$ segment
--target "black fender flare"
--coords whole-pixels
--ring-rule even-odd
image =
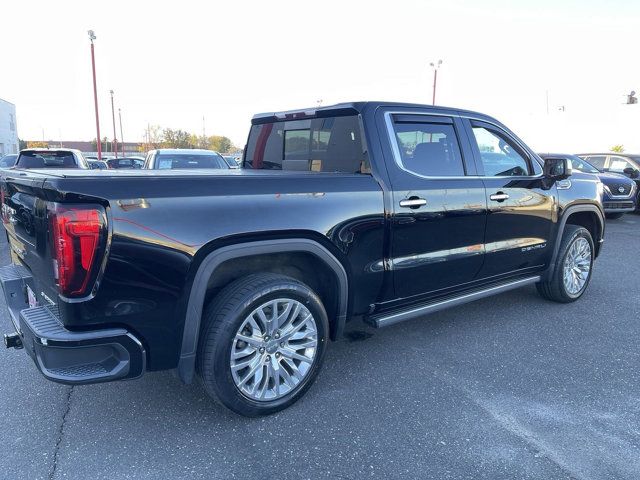
[[[549,267],[545,276],[545,279],[550,279],[554,273],[558,254],[563,233],[568,219],[571,214],[581,212],[594,212],[599,221],[600,233],[600,238],[593,238],[596,249],[596,256],[599,251],[600,245],[603,241],[605,225],[604,215],[601,209],[597,206],[593,204],[581,204],[579,205],[573,205],[564,210],[558,224],[553,252]]]
[[[243,243],[222,247],[211,252],[205,257],[199,266],[194,278],[189,297],[186,313],[178,369],[179,378],[185,383],[191,383],[194,377],[200,324],[203,311],[208,281],[220,265],[227,261],[238,258],[271,253],[304,252],[314,255],[326,264],[335,274],[339,286],[338,315],[332,326],[331,337],[335,339],[341,335],[347,318],[348,298],[348,276],[342,264],[327,248],[312,240],[301,238],[294,239],[278,239]]]

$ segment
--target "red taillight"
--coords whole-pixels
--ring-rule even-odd
[[[98,209],[78,206],[66,207],[55,205],[50,214],[52,228],[54,269],[61,294],[68,297],[76,297],[85,295],[90,280],[95,272],[98,261],[97,256],[102,247],[104,225],[102,212]]]

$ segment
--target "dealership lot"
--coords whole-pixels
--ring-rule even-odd
[[[0,351],[0,413],[4,427],[0,437],[1,478],[364,478],[368,477],[443,478],[577,478],[581,479],[636,478],[640,475],[640,351],[640,283],[637,248],[640,243],[640,216],[630,215],[608,222],[605,247],[597,263],[588,294],[572,305],[558,305],[541,300],[532,287],[518,290],[383,330],[374,330],[354,322],[343,341],[330,345],[324,370],[308,395],[288,410],[268,418],[248,419],[237,416],[210,401],[198,385],[185,386],[171,373],[151,373],[135,381],[72,388],[47,382],[22,351]],[[7,245],[2,234],[2,264],[8,263]],[[3,308],[2,330],[9,332],[11,325]]]

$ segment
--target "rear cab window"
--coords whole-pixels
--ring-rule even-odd
[[[348,173],[355,174],[370,173],[370,169],[367,161],[359,119],[358,115],[347,115],[293,120],[276,121],[251,125],[243,167],[249,169],[260,169],[294,171]]]
[[[186,153],[164,153],[160,152],[156,154],[154,168],[157,169],[190,169],[194,168],[221,169],[229,169],[228,165],[222,157],[222,156],[216,153],[206,154]]]
[[[16,168],[30,169],[37,168],[79,168],[79,166],[75,156],[72,151],[23,151],[20,154],[16,164]]]

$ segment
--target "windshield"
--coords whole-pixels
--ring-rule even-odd
[[[573,169],[575,169],[585,173],[591,173],[593,174],[600,173],[600,171],[592,165],[579,157],[572,155],[567,157],[571,162]]]
[[[156,169],[183,169],[198,168],[221,169],[229,169],[229,166],[221,155],[213,153],[209,154],[170,153],[169,153],[164,154],[160,154],[156,157],[155,166]]]
[[[0,159],[0,168],[8,168],[14,166],[16,162],[18,155],[11,154],[5,156]]]

